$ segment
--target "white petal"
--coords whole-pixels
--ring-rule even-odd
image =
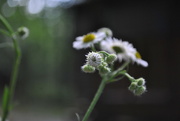
[[[143,66],[144,67],[148,67],[148,63],[145,61],[141,59],[139,59],[138,58],[137,63]]]
[[[74,41],[73,44],[73,48],[78,49],[82,49],[82,44],[81,46],[82,42],[80,41]]]
[[[76,41],[82,41],[84,37],[82,36],[78,36],[80,37],[76,37]]]

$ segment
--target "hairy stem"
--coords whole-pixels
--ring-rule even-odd
[[[127,73],[124,73],[124,74],[132,83],[135,79]]]
[[[82,120],[83,121],[87,121],[87,120],[89,117],[94,108],[102,93],[104,89],[106,84],[106,80],[102,80],[100,85],[91,103],[85,115]]]

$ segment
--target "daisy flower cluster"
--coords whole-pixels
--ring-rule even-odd
[[[141,55],[133,45],[127,41],[123,41],[122,39],[118,39],[114,37],[113,36],[113,32],[108,28],[99,28],[96,32],[91,32],[87,34],[82,36],[76,37],[76,41],[73,42],[73,48],[78,49],[76,50],[82,49],[91,48],[91,50],[86,56],[86,62],[81,68],[83,72],[89,73],[93,73],[97,70],[103,79],[104,77],[107,82],[112,82],[120,80],[121,78],[125,76],[129,79],[131,83],[128,89],[136,95],[140,95],[146,92],[145,80],[143,78],[135,79],[128,74],[126,68],[130,63],[132,64],[136,63],[144,67],[148,67],[148,62],[142,59]],[[114,64],[116,62],[123,63],[121,66],[115,69]],[[94,48],[97,47],[99,48]]]
[[[95,32],[91,32],[85,35],[77,37],[76,39],[77,40],[73,42],[73,47],[78,50],[80,49],[91,48],[94,50],[94,45],[96,44],[100,44],[100,49],[107,52],[112,54],[112,53],[117,55],[117,58],[119,62],[126,61],[127,63],[127,61],[132,63],[136,63],[144,67],[147,67],[148,65],[148,63],[144,60],[142,58],[140,54],[137,50],[138,49],[134,48],[132,44],[126,41],[121,41],[123,40],[112,37],[113,33],[112,32],[109,28],[102,28]]]

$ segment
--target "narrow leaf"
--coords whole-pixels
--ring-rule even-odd
[[[6,112],[8,110],[9,96],[9,88],[6,86],[5,86],[3,94],[3,99],[2,106],[3,112]]]

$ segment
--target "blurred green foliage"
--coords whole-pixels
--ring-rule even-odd
[[[41,13],[36,15],[31,15],[26,13],[24,7],[16,7],[14,13],[10,16],[6,17],[6,15],[4,15],[15,30],[16,29],[22,26],[26,26],[30,31],[29,37],[25,40],[19,42],[21,46],[22,52],[22,64],[21,62],[19,77],[17,85],[16,93],[16,97],[18,97],[18,100],[22,100],[27,103],[34,99],[38,102],[52,103],[56,102],[62,105],[67,104],[71,104],[73,99],[75,98],[76,92],[75,88],[73,84],[72,67],[73,61],[70,61],[73,57],[71,49],[72,42],[74,29],[73,16],[72,12],[61,8],[50,8],[45,10]],[[11,70],[12,66],[13,53],[11,47],[1,48],[0,55],[0,65],[1,81],[4,74],[9,78],[5,78],[5,83],[8,83]],[[0,35],[1,39],[0,42],[11,42],[10,38]],[[5,2],[1,2],[1,9]]]

